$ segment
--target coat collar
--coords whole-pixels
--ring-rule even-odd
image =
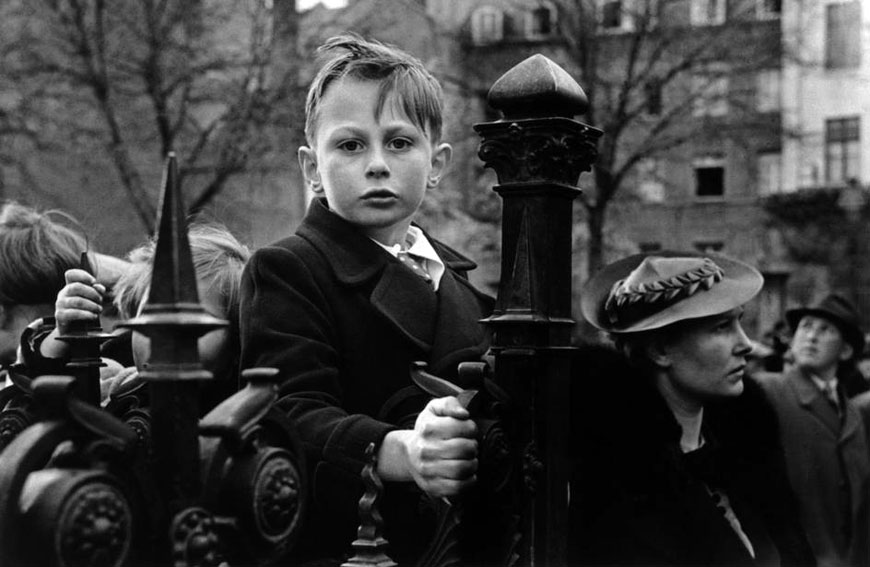
[[[305,219],[297,232],[302,237],[310,241],[324,256],[340,282],[349,285],[361,284],[379,275],[389,264],[391,256],[369,238],[361,233],[358,228],[330,210],[324,198],[318,198],[312,201]],[[424,231],[448,270],[467,271],[477,267],[474,262],[455,251],[435,241]]]
[[[461,289],[470,286],[453,272],[473,269],[477,264],[427,236],[446,267],[437,295],[429,284],[402,265],[385,250],[360,232],[355,226],[329,210],[324,198],[311,202],[308,214],[296,234],[309,241],[324,257],[340,283],[348,286],[373,285],[370,298],[373,307],[394,325],[396,329],[419,348],[429,353],[430,362],[451,361],[469,348],[483,350],[487,338],[477,327],[477,317],[467,309],[467,293],[477,294]],[[438,321],[470,321],[473,325],[437,325]]]
[[[834,432],[838,433],[839,441],[842,442],[855,435],[860,424],[861,417],[848,403],[844,395],[839,396],[843,403],[842,411],[845,412],[842,423],[831,405],[813,381],[809,375],[797,367],[793,367],[787,374],[787,379],[794,389],[801,407],[812,414]]]

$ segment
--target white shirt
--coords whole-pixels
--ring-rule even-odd
[[[433,289],[437,291],[439,287],[441,279],[446,270],[445,265],[438,255],[434,248],[425,236],[422,230],[415,226],[410,226],[405,239],[406,243],[404,248],[400,243],[392,246],[387,246],[373,239],[372,240],[393,256],[397,257],[399,251],[403,249],[409,254],[421,259],[422,266],[431,277]]]

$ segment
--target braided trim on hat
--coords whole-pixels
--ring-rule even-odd
[[[625,287],[626,279],[619,280],[613,285],[604,306],[604,310],[611,324],[627,323],[650,315],[682,299],[692,296],[700,289],[708,290],[724,278],[724,271],[709,258],[703,258],[703,265],[695,269],[664,280],[649,282],[642,282],[634,286]]]

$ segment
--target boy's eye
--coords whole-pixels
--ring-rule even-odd
[[[391,140],[388,144],[389,147],[396,150],[401,150],[406,149],[412,145],[411,141],[407,139],[403,138],[398,138]]]
[[[362,149],[362,144],[355,140],[347,140],[338,144],[338,148],[342,150],[350,152],[354,152],[358,151]]]

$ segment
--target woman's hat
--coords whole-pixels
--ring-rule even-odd
[[[786,311],[786,319],[790,327],[795,330],[803,317],[807,315],[814,315],[830,321],[836,325],[843,335],[845,340],[853,347],[855,356],[863,353],[864,343],[864,336],[861,330],[861,322],[860,317],[854,305],[845,298],[836,294],[830,294],[814,306]]]
[[[637,254],[607,265],[586,283],[580,305],[583,315],[595,327],[612,333],[632,333],[660,328],[682,320],[704,317],[726,312],[745,303],[754,297],[763,286],[763,277],[756,269],[742,262],[717,255],[691,252],[657,251],[653,253]]]

